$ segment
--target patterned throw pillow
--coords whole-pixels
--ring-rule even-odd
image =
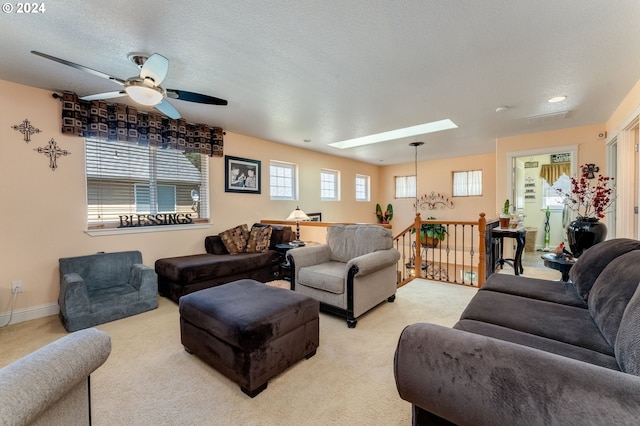
[[[247,225],[243,224],[219,233],[219,235],[225,247],[230,254],[236,254],[244,252],[248,242],[249,238],[249,231]]]
[[[246,252],[251,253],[256,253],[265,252],[269,250],[271,234],[272,234],[272,230],[271,226],[257,227],[253,226],[250,232],[249,239],[246,249]]]

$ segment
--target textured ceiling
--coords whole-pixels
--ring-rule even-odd
[[[425,141],[419,152],[420,160],[493,152],[496,137],[501,137],[605,122],[640,77],[640,2],[636,0],[540,0],[376,1],[372,0],[274,1],[94,1],[45,1],[46,12],[37,14],[4,13],[0,18],[0,79],[52,90],[70,90],[82,95],[121,89],[115,83],[28,53],[33,49],[125,79],[139,72],[127,58],[129,52],[161,53],[170,60],[169,74],[162,85],[228,99],[228,107],[170,101],[187,120],[221,126],[224,130],[379,164],[392,164],[413,161],[412,141]],[[460,128],[347,150],[328,147],[328,143],[446,118],[453,120]],[[567,111],[565,118],[553,120],[529,120],[533,117]],[[556,94],[569,96],[565,102],[550,104],[545,101]],[[509,106],[507,112],[495,113],[498,106]]]

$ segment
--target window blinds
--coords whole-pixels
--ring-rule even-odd
[[[101,141],[85,139],[87,198],[87,219],[89,229],[111,227],[157,225],[198,222],[209,218],[208,157],[198,153],[184,153],[179,150],[140,145],[123,142]]]

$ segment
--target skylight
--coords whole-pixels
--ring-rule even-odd
[[[330,146],[341,149],[346,149],[359,146],[368,145],[398,139],[456,128],[459,127],[449,119],[444,119],[436,121],[404,128],[356,138],[328,144]]]

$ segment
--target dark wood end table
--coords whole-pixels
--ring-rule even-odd
[[[523,253],[526,240],[526,230],[524,227],[514,228],[502,228],[498,227],[491,230],[491,237],[499,241],[500,258],[495,261],[494,268],[498,266],[503,269],[505,263],[514,268],[515,275],[521,275],[524,271],[522,264],[522,253]],[[516,240],[516,250],[513,259],[504,259],[504,238],[511,238]]]
[[[279,243],[281,244],[276,244],[275,248],[278,253],[280,258],[279,267],[279,278],[287,280],[291,280],[291,266],[286,257],[286,253],[291,249],[296,247],[292,245],[285,243]]]
[[[575,258],[563,256],[558,258],[554,253],[549,253],[541,256],[544,262],[545,267],[556,270],[560,271],[562,275],[561,280],[568,283],[569,277],[569,272],[572,267],[575,263]]]

